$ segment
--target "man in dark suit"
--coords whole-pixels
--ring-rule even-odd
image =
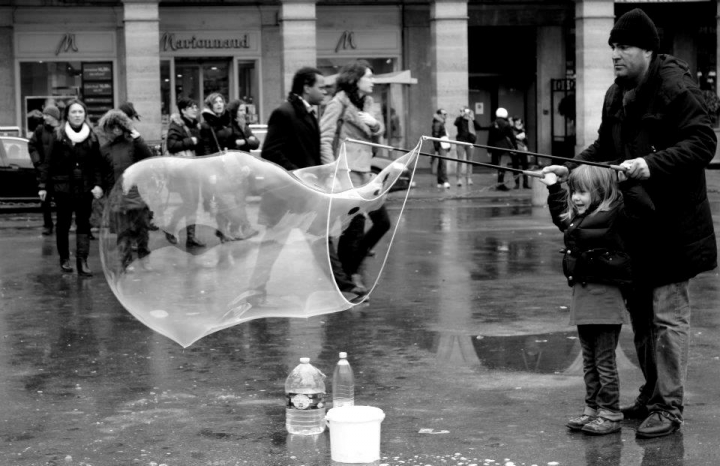
[[[326,92],[323,74],[318,69],[310,67],[304,67],[297,71],[293,78],[292,87],[287,100],[273,111],[268,122],[268,130],[262,148],[261,157],[277,164],[289,171],[320,165],[320,138],[319,125],[315,107],[323,102]],[[269,280],[271,269],[284,245],[286,239],[273,235],[273,239],[263,240],[259,254],[252,285],[259,292],[257,297],[262,302],[265,296],[264,284]],[[333,275],[336,283],[341,291],[361,296],[367,294],[367,289],[355,285],[344,271],[331,240],[328,240],[328,248],[310,244],[319,263],[326,263],[325,250],[329,252]],[[273,211],[271,195],[266,195],[267,199],[261,202],[261,214],[270,225],[274,225],[282,217],[283,213]]]
[[[306,67],[299,70],[294,77],[291,91],[286,102],[273,111],[268,122],[268,129],[262,149],[261,157],[276,163],[289,171],[312,166],[320,165],[320,137],[318,121],[314,106],[321,104],[326,94],[324,86],[324,78],[319,70],[310,67]]]

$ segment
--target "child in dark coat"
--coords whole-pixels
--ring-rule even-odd
[[[586,389],[585,408],[581,416],[569,420],[567,427],[590,434],[601,435],[618,431],[623,417],[619,407],[619,381],[615,356],[622,324],[628,322],[623,289],[631,284],[630,258],[626,253],[626,242],[632,240],[633,225],[640,218],[647,218],[654,209],[648,196],[637,182],[626,180],[619,186],[615,172],[610,168],[582,165],[572,171],[568,179],[568,191],[564,190],[553,175],[542,180],[549,188],[548,203],[553,221],[564,233],[565,246],[563,268],[569,284],[573,289],[570,323],[577,326],[583,355],[583,366]]]

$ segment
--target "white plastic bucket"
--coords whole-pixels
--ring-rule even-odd
[[[337,408],[331,408],[326,415],[326,420],[330,431],[331,455],[332,461],[344,463],[369,463],[380,459],[380,445],[381,423],[385,416],[384,412],[379,408],[368,406],[345,406]]]

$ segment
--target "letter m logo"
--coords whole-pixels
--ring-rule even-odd
[[[356,46],[354,36],[354,31],[344,31],[341,35],[339,39],[335,48],[336,53],[342,50],[352,49],[356,49]]]
[[[74,52],[78,52],[78,49],[76,45],[75,34],[71,33],[66,33],[62,38],[57,46],[55,54],[56,56],[63,52],[63,53],[71,51]]]

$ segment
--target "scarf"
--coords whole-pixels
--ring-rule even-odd
[[[75,131],[68,122],[66,122],[64,130],[69,139],[72,141],[73,145],[80,143],[84,141],[88,138],[90,133],[90,129],[88,125],[84,122],[79,132]]]

